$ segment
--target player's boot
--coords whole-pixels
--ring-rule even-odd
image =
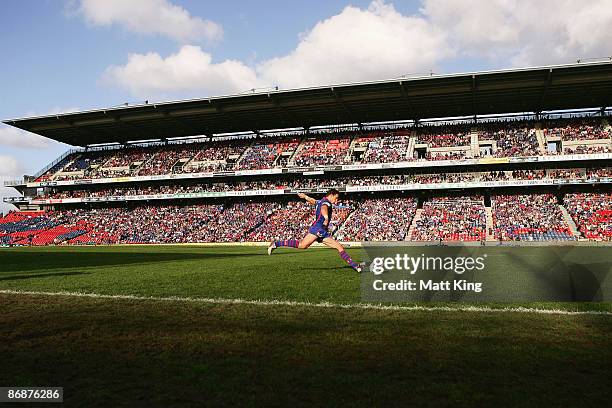
[[[269,256],[270,255],[271,255],[273,251],[277,248],[275,243],[273,240],[268,247],[267,251]]]
[[[357,267],[355,269],[356,272],[361,273],[362,273],[365,267],[365,263],[363,262],[359,263],[358,263]]]

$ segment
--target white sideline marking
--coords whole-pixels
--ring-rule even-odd
[[[375,310],[398,311],[435,311],[501,313],[526,313],[560,315],[601,315],[612,316],[612,311],[576,311],[557,309],[543,309],[522,307],[504,308],[494,308],[478,306],[460,306],[456,307],[442,306],[407,306],[372,304],[345,304],[326,302],[317,303],[296,301],[268,300],[253,300],[225,298],[202,298],[180,297],[173,296],[169,297],[150,297],[134,295],[109,295],[92,293],[70,292],[65,291],[57,292],[6,290],[0,290],[0,294],[23,295],[59,296],[106,299],[167,301],[215,304],[235,304],[265,306],[279,306],[325,308]]]

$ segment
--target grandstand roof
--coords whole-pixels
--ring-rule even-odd
[[[236,132],[355,123],[364,123],[525,112],[538,112],[559,110],[608,107],[612,93],[612,62],[607,61],[493,71],[420,77],[235,95],[189,100],[127,106],[55,115],[7,120],[4,123],[71,145],[82,146],[95,144],[218,134]]]

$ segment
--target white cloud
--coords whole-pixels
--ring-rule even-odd
[[[156,53],[130,54],[127,64],[108,68],[105,75],[106,82],[128,89],[135,95],[151,98],[162,93],[193,91],[211,95],[246,91],[251,88],[278,85],[285,88],[391,78],[406,74],[426,73],[430,71],[443,72],[440,67],[454,58],[483,58],[498,66],[523,66],[572,62],[579,58],[600,57],[612,54],[608,39],[612,37],[612,9],[606,0],[545,0],[535,3],[529,0],[474,0],[467,4],[462,0],[423,0],[420,14],[404,15],[382,0],[374,0],[367,9],[347,6],[340,13],[318,23],[308,32],[301,34],[295,49],[285,55],[251,64],[231,59],[215,64],[211,55],[199,47],[183,46],[177,53],[164,57]]]
[[[140,54],[130,54],[126,66],[112,66],[107,69],[103,77],[103,82],[113,83],[130,90],[132,94],[145,97],[152,93],[182,91],[200,91],[215,94],[229,93],[243,91],[260,85],[260,81],[254,71],[238,60],[228,60],[218,63],[213,63],[211,55],[205,52],[198,46],[187,45],[180,48],[178,52],[165,58],[156,53]]]
[[[13,188],[4,187],[4,181],[16,179],[23,175],[23,168],[17,159],[11,156],[5,155],[0,155],[0,213],[6,213],[10,210],[16,209],[13,205],[7,204],[3,202],[2,197],[17,196],[20,194]]]
[[[182,43],[204,39],[214,41],[221,39],[223,35],[223,28],[215,22],[190,15],[188,11],[181,7],[173,4],[167,0],[81,0],[78,11],[89,24],[100,26],[121,25],[130,31],[143,34],[157,34],[166,36]]]
[[[27,149],[43,149],[49,146],[49,141],[41,136],[16,128],[3,125],[0,125],[0,145],[4,145],[9,146]]]
[[[452,55],[452,50],[448,47],[444,31],[432,25],[425,19],[419,16],[404,16],[392,6],[381,1],[374,1],[366,10],[350,6],[345,8],[341,13],[319,23],[309,32],[303,35],[295,50],[283,57],[272,59],[261,64],[257,70],[262,77],[283,87],[295,87],[319,84],[326,84],[390,78],[409,73],[427,72],[436,66],[439,61]]]
[[[104,76],[104,82],[118,85],[141,97],[161,92],[200,90],[209,94],[218,94],[240,92],[257,87],[278,85],[284,88],[395,77],[408,73],[427,72],[441,59],[450,56],[451,50],[446,44],[444,32],[432,26],[423,18],[416,16],[404,16],[383,1],[375,1],[366,10],[348,6],[339,14],[319,23],[310,31],[301,35],[301,39],[295,50],[285,56],[261,62],[255,66],[249,66],[240,61],[228,60],[214,64],[210,54],[195,46],[184,46],[176,53],[165,58],[156,53],[140,54],[130,54],[126,65],[109,67]]]
[[[606,57],[612,54],[609,40],[612,36],[612,9],[608,0],[541,0],[537,2],[530,0],[473,0],[468,4],[461,0],[424,0],[422,12],[433,24],[446,30],[451,43],[463,56],[482,56],[494,59],[504,65],[522,66],[572,62],[578,59]]]

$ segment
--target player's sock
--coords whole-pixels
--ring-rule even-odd
[[[295,239],[291,239],[293,240],[275,241],[275,246],[278,247],[290,247],[297,248],[299,243],[299,241]]]
[[[341,258],[350,265],[353,269],[357,269],[359,265],[355,262],[352,259],[347,253],[346,251],[343,251],[339,253]]]

